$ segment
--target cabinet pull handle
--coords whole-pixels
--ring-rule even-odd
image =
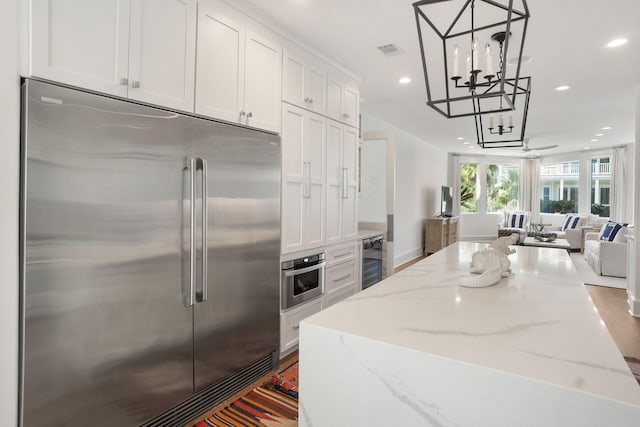
[[[311,101],[312,100],[308,97],[305,97],[304,100],[305,103],[310,103]]]
[[[343,199],[347,199],[348,197],[348,168],[343,168],[342,171],[342,181]]]
[[[299,330],[299,325],[296,325],[294,326],[293,327],[294,330]]]
[[[140,82],[138,81],[132,81],[131,86],[133,88],[140,88]]]
[[[240,124],[244,124],[244,118],[246,114],[245,111],[240,111],[239,113],[239,117],[238,121]]]
[[[352,253],[350,252],[345,252],[343,253],[334,255],[334,258],[338,258],[350,255]]]
[[[343,118],[347,119],[351,116],[349,114],[345,113],[343,113],[342,116]]]
[[[346,274],[348,275],[345,275],[339,278],[337,278],[332,281],[337,282],[338,282],[348,278],[352,275],[350,274]]]
[[[246,114],[245,125],[249,125],[249,119],[253,117],[253,116],[252,112],[249,112]]]
[[[124,77],[123,76],[120,80],[119,84],[122,85],[128,85],[128,78]]]
[[[310,176],[311,162],[304,162],[304,168],[303,172],[304,176],[304,198],[310,198],[311,196],[310,192],[311,190]]]

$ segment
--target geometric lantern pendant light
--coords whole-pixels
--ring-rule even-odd
[[[505,87],[509,88],[509,92],[513,87],[516,95],[514,104],[515,108],[513,111],[484,114],[486,107],[482,105],[486,99],[480,98],[475,99],[476,109],[479,114],[474,116],[476,128],[477,142],[482,148],[522,147],[524,139],[531,92],[531,77],[520,77],[517,84],[511,79],[505,80]]]
[[[427,104],[447,118],[504,113],[515,109],[515,101],[519,86],[520,72],[528,21],[530,15],[526,0],[424,0],[413,3],[427,94]],[[480,111],[476,108],[479,99],[485,107]]]

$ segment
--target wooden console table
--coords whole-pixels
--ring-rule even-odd
[[[459,217],[439,217],[437,218],[431,218],[426,220],[425,235],[425,249],[424,254],[427,255],[434,253],[451,244],[456,242],[458,239],[458,223]]]

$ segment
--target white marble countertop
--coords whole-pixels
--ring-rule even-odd
[[[385,236],[386,232],[385,230],[361,229],[359,229],[358,232],[357,240],[361,240],[372,237],[381,235]]]
[[[487,288],[464,288],[459,285],[462,276],[469,274],[469,262],[473,252],[487,246],[479,243],[458,242],[372,287],[304,320],[301,325],[301,340],[306,325],[336,332],[345,337],[351,336],[457,362],[513,375],[557,386],[567,392],[577,391],[633,405],[640,405],[640,389],[592,303],[567,253],[556,249],[518,246],[515,254],[510,255],[512,274],[495,285]],[[305,349],[301,344],[301,367],[304,371]],[[304,380],[302,376],[300,393],[304,393]]]

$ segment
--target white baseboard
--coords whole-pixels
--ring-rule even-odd
[[[423,248],[420,247],[404,253],[399,255],[394,258],[394,269],[401,265],[407,262],[415,259],[423,255]]]
[[[627,290],[628,298],[629,312],[632,316],[636,317],[640,317],[640,300],[636,300]]]

